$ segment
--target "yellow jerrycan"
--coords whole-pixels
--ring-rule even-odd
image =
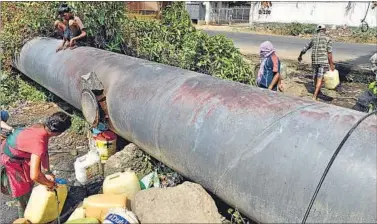
[[[338,70],[334,69],[334,71],[331,71],[331,70],[325,73],[324,76],[325,88],[328,89],[333,90],[338,86],[340,82],[339,78],[339,74]]]
[[[33,224],[31,222],[24,218],[20,218],[16,220],[12,223],[15,224]]]
[[[94,138],[95,140],[95,145],[100,156],[101,162],[102,163],[107,163],[105,162],[109,159],[108,158],[115,154],[116,150],[116,144],[117,138],[116,134],[110,131],[106,131],[99,134]]]
[[[100,224],[100,222],[95,218],[79,218],[81,219],[70,220],[65,223],[66,224]]]
[[[83,207],[83,202],[81,202],[76,208],[69,218],[68,218],[67,222],[72,220],[76,220],[86,218],[85,213],[85,209]]]
[[[58,218],[63,208],[68,192],[67,186],[64,184],[58,184],[56,190],[58,196],[59,206],[57,201],[56,196],[54,191],[49,191],[46,186],[42,185],[36,186],[32,191],[29,201],[25,210],[24,217],[32,223],[46,223],[51,222]],[[60,210],[58,212],[58,205]]]
[[[127,198],[127,197],[123,195],[107,194],[96,194],[98,195],[93,195],[88,197],[84,199],[83,204],[83,206],[85,210],[85,216],[98,219],[99,221],[103,221],[107,214],[110,208],[126,208]]]
[[[128,171],[124,172],[115,173],[106,177],[103,184],[103,193],[106,194],[120,194],[124,195],[131,201],[133,200],[137,192],[141,190],[140,186],[139,181],[135,172],[131,172]]]

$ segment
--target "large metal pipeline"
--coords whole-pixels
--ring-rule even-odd
[[[254,220],[262,223],[301,222],[314,191],[333,153],[349,129],[365,114],[352,110],[280,94],[178,68],[88,47],[82,47],[55,53],[60,41],[46,38],[36,38],[25,44],[15,62],[15,67],[34,80],[77,108],[81,109],[80,77],[90,72],[95,72],[105,88],[106,92],[108,112],[115,131],[124,138],[135,143],[150,154],[185,176],[197,182]],[[315,202],[307,221],[309,223],[376,223],[376,173],[377,117],[372,115],[358,127],[342,148],[328,174]]]

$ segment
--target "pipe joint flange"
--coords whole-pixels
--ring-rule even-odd
[[[104,112],[101,108],[100,102],[101,102],[105,99],[104,92],[104,88],[102,83],[94,72],[87,73],[89,74],[81,76],[81,85],[82,89],[81,98],[81,105],[83,114],[85,118],[93,127],[97,126],[100,121],[106,119],[106,116]]]
[[[92,91],[87,89],[83,89],[85,90],[82,90],[81,99],[81,105],[83,114],[85,119],[94,127],[98,125],[100,117],[99,108],[98,103],[96,97]]]

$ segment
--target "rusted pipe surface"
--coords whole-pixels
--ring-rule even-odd
[[[44,38],[31,40],[24,46],[16,63],[16,67],[25,74],[74,106],[80,109],[80,77],[92,71],[96,73],[104,85],[109,115],[116,132],[180,173],[199,183],[254,220],[261,222],[300,222],[323,172],[333,153],[347,132],[364,114],[353,110],[288,96],[244,85],[173,67],[92,48],[84,47],[54,53],[60,41]],[[372,116],[359,126],[346,143],[336,159],[320,191],[307,221],[311,223],[335,222],[351,222],[376,223],[376,172],[377,116]]]

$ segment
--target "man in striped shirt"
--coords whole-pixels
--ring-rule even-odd
[[[333,62],[332,49],[332,41],[330,37],[326,35],[326,29],[324,25],[317,25],[317,33],[312,37],[310,41],[301,52],[298,59],[300,63],[302,61],[302,57],[308,50],[312,48],[312,56],[311,54],[312,62],[312,66],[314,74],[314,80],[315,90],[313,95],[313,99],[317,101],[318,94],[319,94],[323,79],[323,76],[330,68],[332,72],[336,68]]]

